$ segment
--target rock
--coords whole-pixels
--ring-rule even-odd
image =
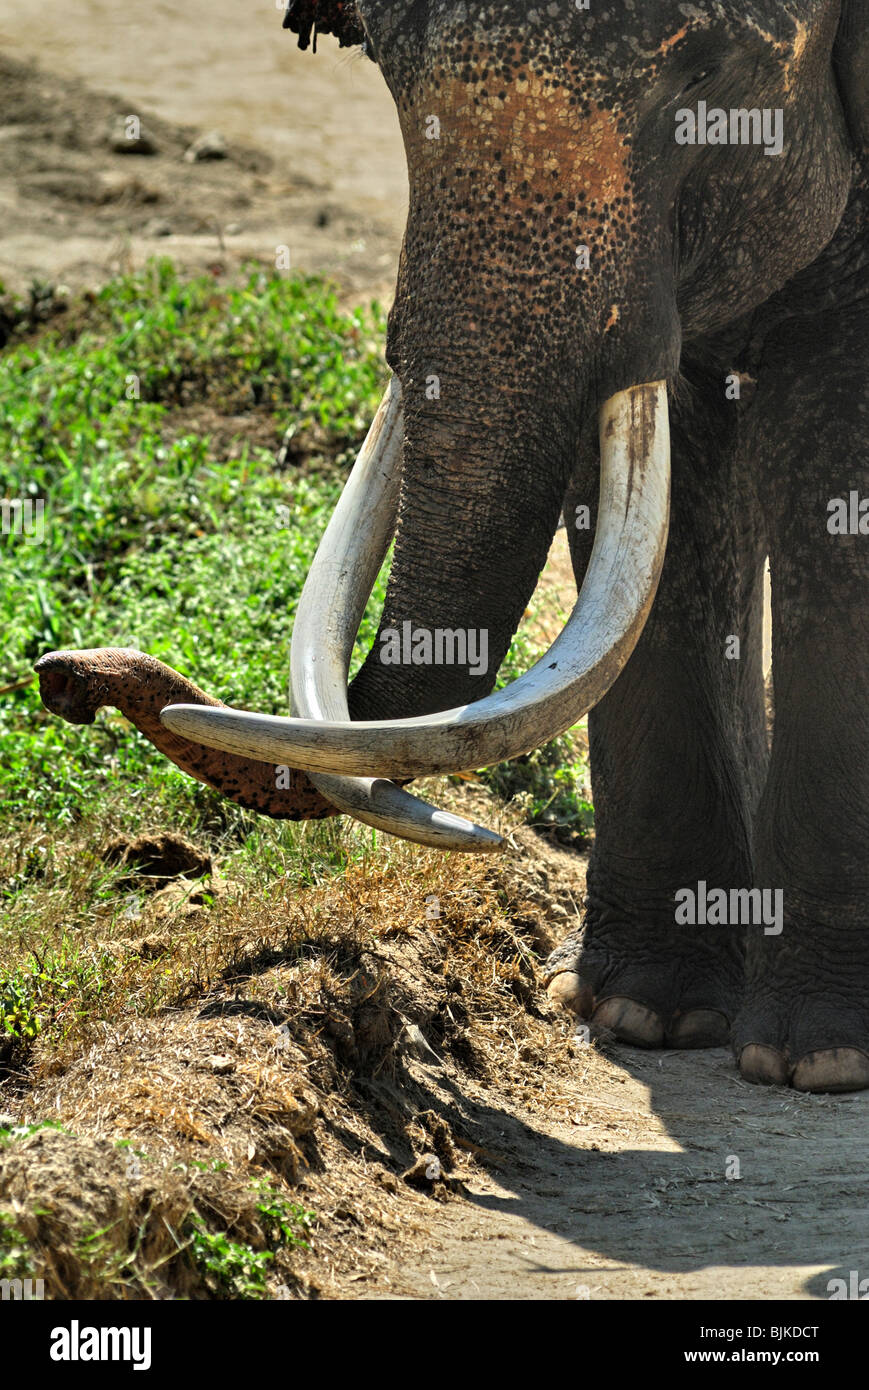
[[[215,130],[201,134],[188,148],[184,154],[184,161],[191,163],[212,160],[225,159],[228,153],[225,139],[219,131]]]
[[[107,136],[109,145],[113,152],[123,154],[156,155],[158,147],[154,139],[142,125],[139,117],[132,115],[118,115],[111,124]]]
[[[0,1130],[6,1130],[16,1128],[18,1125],[18,1121],[13,1115],[6,1113],[0,1113]]]
[[[414,1186],[426,1189],[430,1188],[444,1177],[442,1166],[438,1157],[432,1153],[426,1153],[419,1157],[410,1168],[402,1174],[402,1181]]]
[[[146,224],[144,228],[144,235],[151,237],[165,237],[172,235],[172,229],[170,224],[166,219],[160,218],[152,218]]]
[[[230,222],[225,226],[224,231],[227,236],[236,236],[241,234],[243,230],[242,224],[238,222]]]
[[[208,1065],[210,1070],[217,1075],[222,1075],[234,1072],[236,1064],[233,1058],[228,1055],[214,1055],[208,1059]]]

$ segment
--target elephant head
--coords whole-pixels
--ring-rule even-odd
[[[378,65],[396,103],[407,157],[410,203],[386,350],[393,381],[315,562],[297,617],[292,660],[294,718],[281,719],[201,704],[170,704],[160,718],[172,735],[230,756],[302,769],[326,801],[376,826],[427,843],[470,849],[495,848],[497,837],[426,806],[395,784],[428,773],[480,766],[525,752],[570,726],[607,691],[627,661],[651,607],[666,545],[669,475],[667,402],[678,382],[682,345],[743,322],[830,242],[847,200],[854,144],[865,137],[866,23],[856,4],[830,0],[649,0],[643,6],[422,0],[294,0],[285,20],[304,47],[318,30],[364,47]],[[514,685],[491,695],[496,675],[543,566],[579,454],[595,446],[601,451],[597,532],[576,608],[552,650]],[[349,653],[371,586],[393,534],[396,548],[378,638],[348,692]],[[437,632],[456,642],[485,634],[487,669],[434,657]],[[397,637],[406,638],[399,661],[384,659]]]

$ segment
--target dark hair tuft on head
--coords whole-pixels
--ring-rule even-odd
[[[316,41],[318,33],[331,34],[337,38],[341,48],[364,44],[365,36],[355,4],[350,0],[288,0],[283,25],[298,35],[298,47],[304,50],[308,48],[313,34],[313,48],[316,52]]]

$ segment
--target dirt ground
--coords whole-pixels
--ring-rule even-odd
[[[869,1251],[865,1221],[865,1137],[869,1107],[866,1096],[818,1098],[758,1089],[740,1081],[728,1051],[653,1054],[622,1047],[604,1059],[578,1060],[573,1084],[562,1091],[559,1121],[502,1109],[501,1167],[467,1183],[467,1201],[436,1212],[426,1226],[426,1257],[410,1258],[399,1246],[372,1290],[375,1296],[464,1299],[777,1299],[826,1298],[829,1278],[866,1267]],[[475,1097],[475,1108],[490,1114],[498,1097]],[[735,1158],[741,1166],[739,1181],[724,1175]]]
[[[460,1191],[399,1197],[385,1185],[379,1236],[335,1243],[326,1296],[431,1299],[671,1299],[824,1298],[829,1277],[869,1267],[865,1206],[868,1096],[812,1097],[744,1084],[724,1050],[681,1054],[591,1048],[570,1041],[570,1025],[546,1010],[534,1058],[504,1037],[504,1080],[480,1084],[460,1069],[421,1058],[406,1062],[432,1107],[450,1113],[486,1160],[462,1163]],[[325,40],[317,57],[301,54],[280,26],[280,13],[264,3],[243,14],[236,0],[156,1],[143,9],[97,0],[57,8],[22,0],[0,17],[0,279],[20,288],[35,276],[74,285],[98,284],[112,271],[163,251],[185,265],[230,268],[246,255],[266,256],[287,243],[296,267],[338,275],[348,297],[390,296],[407,191],[393,106],[373,65]],[[157,146],[153,155],[114,154],[105,136],[112,119],[137,113]],[[228,159],[188,164],[182,154],[197,133],[219,129],[228,141]],[[361,1142],[352,1180],[371,1189],[370,1154]],[[311,1176],[311,1202],[328,1215],[328,1183]],[[548,576],[571,594],[561,535],[561,559]],[[38,61],[36,77],[14,66]],[[561,1059],[548,1073],[546,1048]]]
[[[160,0],[142,10],[99,0],[84,0],[55,14],[29,0],[0,14],[0,57],[40,70],[24,84],[0,71],[0,278],[17,290],[35,276],[77,286],[98,284],[119,267],[138,267],[149,255],[166,254],[189,267],[233,266],[246,257],[273,259],[277,246],[288,246],[294,268],[338,275],[349,297],[390,299],[406,206],[406,170],[393,104],[375,67],[357,52],[340,51],[332,40],[322,40],[317,55],[300,53],[274,5],[239,6],[236,0],[196,0],[180,6]],[[105,137],[111,120],[137,114],[156,145],[155,154],[115,153]],[[185,130],[193,134],[218,130],[229,145],[228,160],[185,164]]]

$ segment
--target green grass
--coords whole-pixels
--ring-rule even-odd
[[[240,284],[221,287],[209,275],[183,280],[168,261],[158,261],[75,304],[38,336],[12,345],[0,357],[0,498],[44,499],[44,538],[39,544],[19,535],[0,535],[0,621],[5,635],[0,660],[0,801],[8,821],[51,827],[105,816],[110,803],[126,829],[162,822],[182,829],[227,831],[278,865],[299,843],[299,827],[264,825],[181,773],[113,711],[103,711],[94,727],[74,728],[44,711],[30,674],[34,660],[49,649],[132,644],[154,655],[226,701],[281,714],[287,709],[289,637],[304,578],[359,443],[379,401],[387,373],[382,357],[384,317],[380,307],[341,313],[331,288],[314,278],[287,278],[251,265]],[[501,792],[525,794],[530,818],[583,831],[591,822],[591,808],[581,790],[586,768],[567,739],[486,776]],[[278,468],[274,448],[248,442],[233,450],[218,446],[207,429],[190,423],[198,415],[225,429],[227,414],[263,426],[276,445],[287,428],[318,443],[303,467]],[[342,851],[333,829],[319,826],[303,843],[318,864],[336,864]],[[537,656],[520,633],[504,665],[502,680],[516,674]],[[381,574],[360,633],[360,654],[372,640],[384,589]]]
[[[195,679],[216,696],[280,713],[286,709],[289,636],[301,585],[350,463],[379,400],[386,372],[380,349],[384,324],[380,309],[339,313],[333,293],[317,280],[287,279],[253,268],[239,287],[219,288],[209,276],[182,282],[166,261],[110,283],[64,330],[55,329],[0,356],[0,497],[44,498],[44,541],[38,544],[16,535],[1,536],[0,622],[4,631],[0,686],[26,679],[35,658],[51,648],[134,644]],[[77,730],[45,714],[33,685],[0,696],[0,800],[8,813],[54,823],[85,815],[113,787],[131,796],[174,801],[189,820],[215,799],[171,766],[117,716],[102,714],[96,729]],[[177,428],[177,408],[192,399],[228,414],[255,410],[273,420],[276,443],[289,424],[302,431],[316,425],[323,452],[305,472],[278,470],[272,449],[245,447],[238,458],[221,458],[207,435]],[[360,640],[372,639],[379,590]]]

